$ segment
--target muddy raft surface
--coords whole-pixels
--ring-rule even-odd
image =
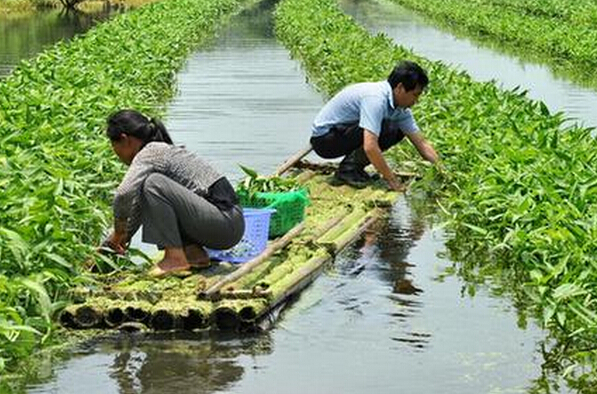
[[[88,329],[95,328],[137,330],[193,330],[197,329],[252,330],[264,327],[291,296],[297,294],[317,276],[325,264],[382,216],[398,197],[398,193],[389,191],[380,180],[363,189],[355,189],[345,185],[335,185],[332,174],[334,167],[305,163],[291,174],[309,191],[310,204],[306,209],[305,220],[281,237],[270,241],[262,254],[243,264],[231,264],[227,262],[214,262],[209,269],[199,270],[184,278],[172,277],[160,279],[152,278],[143,273],[121,272],[115,275],[97,275],[95,286],[76,289],[78,302],[65,309],[60,317],[61,324],[67,328]],[[406,174],[405,180],[412,175]]]

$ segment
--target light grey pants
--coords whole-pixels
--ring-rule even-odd
[[[223,211],[205,199],[173,180],[159,173],[153,173],[146,178],[142,191],[142,214],[143,234],[142,238],[144,242],[155,244],[159,247],[181,247],[191,244],[198,244],[205,247],[215,249],[227,249],[239,242],[244,232],[244,220],[241,208],[237,206],[229,210]]]

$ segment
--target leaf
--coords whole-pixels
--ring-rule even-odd
[[[480,227],[466,223],[463,222],[462,225],[482,235],[487,235],[488,233],[488,231]]]
[[[53,261],[66,268],[71,269],[72,269],[72,264],[68,262],[62,257],[56,254],[47,252],[43,254],[45,255],[44,256]]]
[[[564,300],[580,295],[585,294],[587,290],[584,290],[577,285],[573,283],[564,283],[558,287],[554,290],[553,295],[554,299],[559,301]]]
[[[256,178],[258,177],[258,173],[254,170],[245,166],[239,164],[239,166],[242,170],[246,174],[251,178]]]
[[[14,231],[10,230],[6,228],[0,228],[0,235],[4,235],[7,239],[7,245],[14,257],[18,260],[24,260],[26,254],[28,250],[28,245],[18,233]]]
[[[550,114],[550,112],[548,108],[543,101],[541,101],[539,102],[541,113],[541,114],[545,116],[549,116]]]
[[[48,321],[52,312],[52,303],[50,297],[47,292],[43,284],[26,278],[21,278],[19,281],[21,284],[37,295],[36,299],[40,306],[41,313]]]

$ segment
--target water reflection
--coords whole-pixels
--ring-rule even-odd
[[[408,48],[412,48],[414,52],[431,60],[438,60],[464,70],[476,80],[483,81],[494,80],[509,90],[518,86],[527,91],[530,98],[543,101],[552,112],[561,111],[585,125],[591,127],[597,127],[597,94],[594,89],[581,86],[573,83],[568,79],[555,75],[547,66],[514,56],[496,52],[492,48],[483,47],[465,38],[458,38],[432,26],[420,16],[409,10],[387,1],[342,0],[343,9],[371,31],[384,32],[398,44]]]
[[[86,394],[99,393],[116,393],[125,394],[148,393],[176,393],[180,392],[209,393],[226,390],[243,377],[244,369],[237,361],[243,357],[253,357],[271,353],[272,345],[268,335],[239,337],[232,338],[221,335],[208,336],[188,333],[187,334],[141,335],[124,335],[116,338],[94,341],[83,345],[74,352],[73,358],[60,368],[54,381],[50,384],[31,386],[29,393],[78,393],[84,390]]]
[[[102,342],[79,352],[66,362],[54,367],[54,376],[49,383],[31,388],[31,392],[87,393],[188,392],[281,393],[388,393],[403,392],[426,393],[450,393],[521,392],[540,372],[534,346],[545,334],[531,325],[524,331],[517,327],[516,315],[506,300],[495,298],[481,290],[474,299],[461,295],[462,282],[454,276],[438,282],[437,277],[451,262],[436,256],[444,247],[443,234],[430,230],[405,200],[394,207],[389,219],[339,256],[331,267],[315,281],[285,313],[274,330],[263,336],[236,339],[172,338]],[[270,173],[283,159],[303,145],[308,137],[308,126],[323,100],[307,86],[297,64],[289,60],[287,52],[272,38],[270,17],[273,3],[268,2],[238,16],[216,42],[211,50],[194,54],[180,77],[180,94],[170,108],[167,123],[176,141],[203,155],[232,178],[238,178],[237,161],[250,164],[261,172]]]
[[[122,10],[108,7],[93,13],[73,12],[67,12],[63,10],[40,11],[24,14],[0,14],[0,78],[6,76],[23,59],[32,58],[41,51],[59,41],[68,39],[74,36],[85,32],[98,23],[106,19],[111,15]]]
[[[230,28],[221,33],[212,50],[198,52],[190,58],[185,68],[179,75],[179,93],[168,109],[166,124],[176,142],[181,143],[203,156],[235,182],[243,176],[238,164],[244,164],[264,174],[270,173],[289,156],[301,148],[308,142],[310,125],[322,102],[321,96],[308,86],[298,64],[290,59],[288,53],[274,38],[271,14],[276,1],[267,0],[244,12],[233,20]]]

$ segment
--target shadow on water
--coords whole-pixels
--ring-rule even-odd
[[[104,9],[91,13],[76,11],[54,10],[39,11],[23,14],[12,15],[8,14],[0,14],[0,78],[6,77],[10,72],[21,60],[32,58],[40,52],[59,41],[69,39],[76,35],[81,34],[113,15],[124,11],[121,7],[104,7]]]

